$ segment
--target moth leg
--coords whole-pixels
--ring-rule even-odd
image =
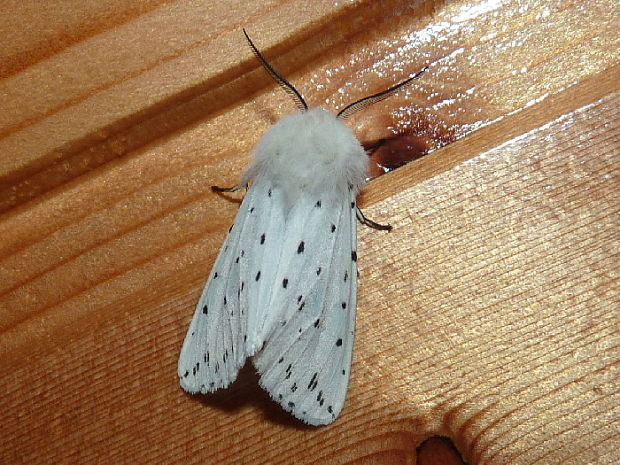
[[[215,186],[211,186],[211,190],[215,192],[234,192],[244,187],[248,188],[247,187],[240,184],[234,186],[225,188],[223,187]]]
[[[364,143],[363,148],[366,152],[368,156],[372,156],[373,153],[379,148],[386,143],[386,139],[380,139],[375,142],[369,144],[365,144]]]
[[[356,215],[358,220],[363,224],[369,227],[379,230],[392,231],[392,226],[388,224],[381,224],[374,221],[366,217],[359,207],[356,207]]]

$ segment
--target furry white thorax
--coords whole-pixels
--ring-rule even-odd
[[[264,134],[255,150],[252,162],[244,174],[242,181],[245,184],[258,176],[266,176],[276,188],[282,189],[287,202],[291,206],[300,195],[321,193],[335,199],[345,197],[351,185],[355,195],[365,182],[369,164],[368,158],[363,148],[351,130],[334,115],[320,106],[312,109],[283,117]]]

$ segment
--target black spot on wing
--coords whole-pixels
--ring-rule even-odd
[[[341,338],[339,338],[336,342],[336,346],[340,347],[341,345],[342,347],[342,342],[343,342]]]
[[[259,270],[255,278],[255,281],[259,281],[261,273],[261,271]]]
[[[265,240],[265,234],[263,233],[260,238],[260,243],[261,245],[264,244]]]
[[[298,254],[300,254],[304,252],[305,246],[304,241],[301,241],[298,246],[297,253]]]
[[[336,226],[333,224],[331,224],[331,232],[334,233],[336,229]]]
[[[321,208],[321,200],[318,200],[315,205],[316,208]]]
[[[357,255],[356,251],[352,251],[351,254],[352,261],[356,262],[357,260]]]
[[[288,283],[288,279],[286,278],[284,278],[282,282],[282,284],[283,288],[287,288]]]
[[[312,391],[317,386],[318,380],[317,382],[318,372],[315,372],[312,377],[309,384],[308,385],[308,389]]]

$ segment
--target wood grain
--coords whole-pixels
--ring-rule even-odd
[[[8,42],[0,54],[0,394],[0,463],[404,463],[459,463],[457,455],[424,454],[415,448],[434,434],[451,438],[468,464],[611,464],[620,461],[618,394],[618,172],[620,137],[617,5],[609,0],[588,2],[530,1],[432,3],[295,1],[245,2],[55,2],[7,2],[0,20]],[[231,389],[208,397],[185,395],[177,385],[176,360],[189,318],[237,205],[208,191],[208,185],[235,183],[257,138],[272,122],[295,107],[261,70],[241,37],[245,26],[261,49],[312,103],[335,108],[391,84],[429,64],[431,70],[406,91],[351,118],[350,123],[363,142],[415,133],[424,137],[432,154],[369,183],[360,200],[369,217],[395,225],[390,235],[360,227],[360,287],[357,334],[351,384],[343,415],[329,428],[303,427],[270,402],[249,366]]]

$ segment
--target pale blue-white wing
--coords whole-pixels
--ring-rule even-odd
[[[260,383],[283,408],[307,423],[317,425],[331,423],[340,412],[344,404],[349,379],[355,324],[357,269],[355,200],[352,191],[348,197],[333,200],[302,195],[289,213],[272,295],[269,306],[279,320],[270,325],[270,332],[266,333],[264,348],[254,356],[253,362],[260,375]]]
[[[271,201],[272,195],[266,183],[259,179],[249,187],[238,213],[212,269],[190,324],[179,358],[178,371],[181,386],[188,392],[210,392],[226,387],[235,380],[249,353],[247,349],[254,334],[249,328],[249,320],[256,320],[252,317],[260,292],[260,278],[256,279],[256,269],[265,268],[262,272],[267,278],[273,273],[265,262],[270,262],[273,251],[268,248],[267,233],[276,244],[278,235],[284,233],[283,217],[279,209],[274,211],[275,203]]]
[[[240,241],[242,249],[240,261],[240,272],[242,277],[244,290],[241,294],[241,304],[247,313],[247,318],[244,336],[247,355],[252,356],[261,349],[274,321],[278,319],[277,310],[270,305],[271,296],[274,288],[286,233],[286,209],[282,191],[276,188],[267,176],[259,176],[254,181],[250,189],[253,195],[248,202],[248,218]]]

